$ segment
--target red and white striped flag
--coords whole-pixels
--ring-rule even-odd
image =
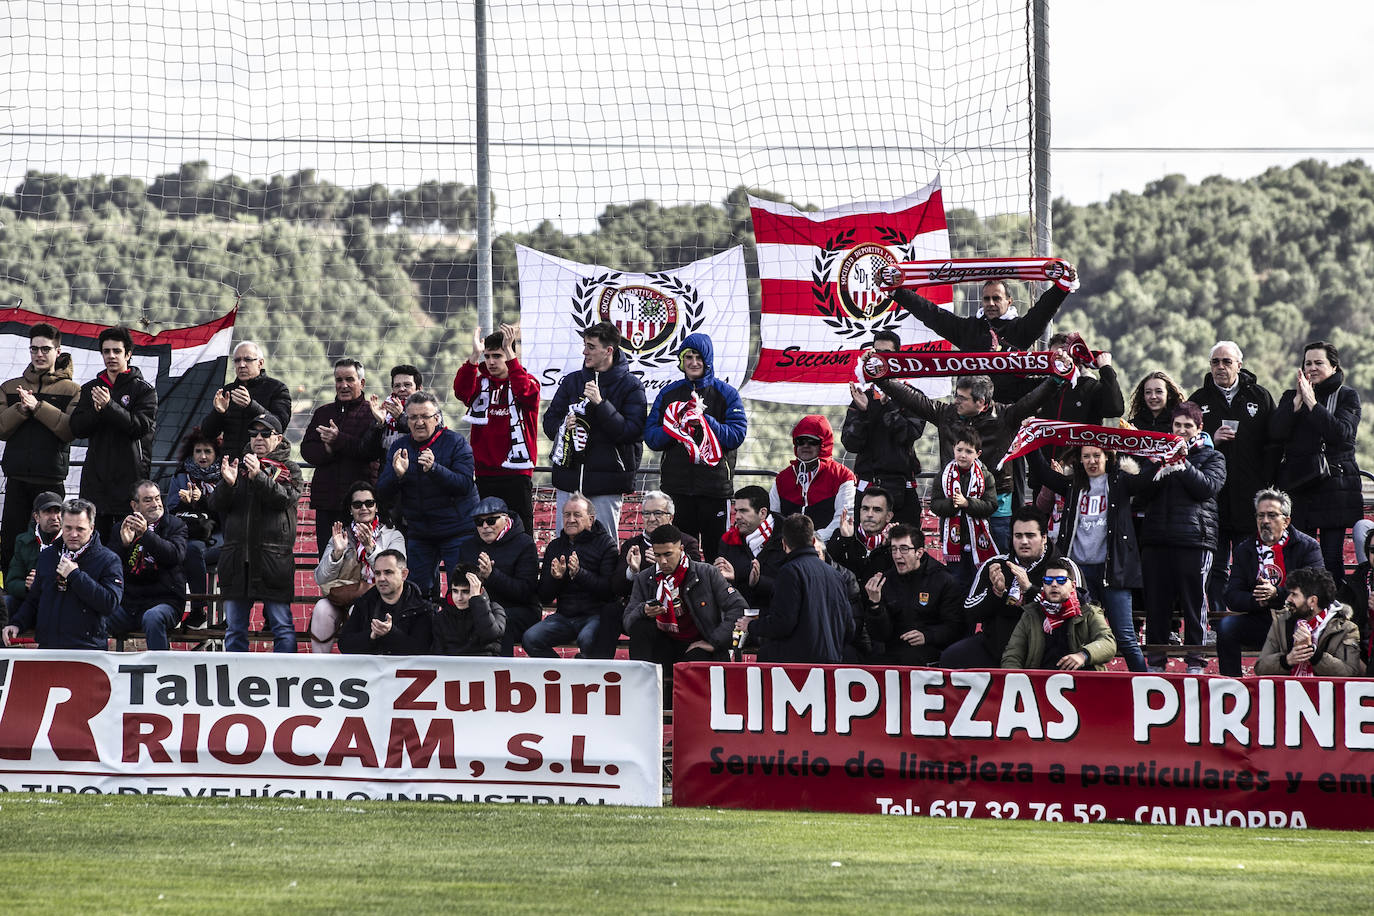
[[[949,243],[938,175],[928,186],[897,200],[853,203],[808,213],[782,203],[750,197],[761,284],[760,354],[750,380],[740,392],[756,400],[798,404],[846,404],[860,354],[880,329],[897,331],[904,347],[923,343],[947,350],[949,345],[875,289],[875,271],[909,261],[949,258]],[[913,384],[934,398],[949,392],[948,379],[922,379]],[[948,285],[924,289],[923,294],[938,305],[950,307],[953,289]]]

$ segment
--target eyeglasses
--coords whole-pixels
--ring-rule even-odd
[[[45,354],[53,352],[55,348],[54,346],[29,346],[29,352],[35,354]]]
[[[350,503],[352,509],[371,508],[375,507],[377,503],[375,499],[368,499],[364,500],[355,500]]]
[[[255,428],[249,432],[250,438],[269,438],[275,434],[271,429]]]
[[[642,510],[642,515],[646,517],[666,517],[671,514],[665,510]]]
[[[262,357],[233,357],[231,361],[235,364],[247,364],[259,361]]]
[[[892,554],[899,555],[904,555],[910,553],[914,554],[922,548],[910,545],[895,545],[890,548]]]
[[[1046,575],[1042,577],[1042,582],[1046,585],[1054,584],[1063,585],[1069,582],[1069,575],[1060,575],[1056,576]]]
[[[426,414],[408,414],[408,419],[412,421],[420,420],[421,421],[426,421],[433,420],[438,417],[438,413],[430,413]]]
[[[503,516],[498,515],[489,515],[477,517],[475,521],[478,526],[494,526],[500,523]]]

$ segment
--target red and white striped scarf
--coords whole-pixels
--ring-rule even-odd
[[[374,516],[370,524],[365,526],[355,521],[352,525],[352,533],[355,545],[356,557],[360,565],[362,580],[368,582],[374,582],[374,577],[370,562],[368,550],[364,545],[359,533],[366,528],[372,535],[372,543],[376,545],[376,537],[381,525],[380,518]]]
[[[688,557],[684,551],[677,566],[671,573],[665,574],[660,571],[655,574],[656,584],[655,599],[664,609],[663,613],[656,617],[657,626],[665,632],[676,633],[680,630],[679,616],[680,600],[680,590],[688,569]]]
[[[1311,642],[1314,648],[1322,631],[1331,618],[1337,605],[1333,605],[1309,619],[1300,619],[1295,626],[1295,632],[1300,628],[1305,629],[1310,635]],[[1313,677],[1315,673],[1310,663],[1305,661],[1298,664],[1292,670],[1292,676]]]
[[[704,402],[699,392],[694,392],[692,399],[672,402],[664,409],[662,427],[667,434],[682,444],[695,464],[702,464],[714,467],[723,459],[723,451],[719,439],[706,420]]]
[[[1073,618],[1081,616],[1081,609],[1077,596],[1076,590],[1071,589],[1069,595],[1065,601],[1057,603],[1048,600],[1041,593],[1036,599],[1045,617],[1041,627],[1046,634],[1051,634],[1058,628]]]
[[[1052,282],[1068,292],[1078,290],[1079,280],[1069,278],[1067,262],[1057,258],[1000,258],[996,259],[952,259],[903,262],[895,265],[894,273],[900,272],[899,282],[885,283],[879,287],[888,291],[898,287],[915,288],[1000,279],[1014,279],[1029,282]],[[884,276],[882,280],[895,279]]]
[[[972,543],[968,545],[972,552],[974,562],[980,566],[997,553],[988,520],[984,518],[973,518],[961,509],[951,516],[941,520],[942,549],[946,558],[959,558],[966,547],[962,542],[964,524],[966,521]],[[985,491],[986,483],[980,462],[976,461],[969,468],[968,490],[964,495],[970,499],[981,497]],[[941,488],[946,498],[952,499],[958,490],[959,469],[956,462],[951,461],[941,474]]]
[[[856,532],[866,548],[866,556],[878,549],[887,542],[888,534],[894,523],[891,523],[876,534],[870,535],[860,529]]]
[[[1288,541],[1289,533],[1286,529],[1283,535],[1273,546],[1268,546],[1257,540],[1258,560],[1258,577],[1270,583],[1277,589],[1281,589],[1286,579],[1286,572],[1283,548]]]

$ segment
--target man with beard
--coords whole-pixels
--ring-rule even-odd
[[[399,656],[428,654],[432,648],[432,618],[437,610],[414,585],[407,581],[408,573],[405,556],[392,548],[378,553],[373,562],[374,587],[355,602],[339,635],[338,642],[341,653]]]
[[[158,402],[156,390],[130,362],[133,354],[133,339],[128,329],[116,327],[102,330],[98,339],[105,370],[84,385],[70,421],[72,436],[89,440],[79,489],[81,496],[95,505],[99,516],[96,524],[103,543],[112,543],[112,527],[124,514],[124,502],[136,481],[147,478],[150,472]]]
[[[1077,589],[1079,573],[1072,561],[1062,559],[1046,564],[1041,577],[1041,590],[1026,606],[1013,632],[1001,659],[1001,668],[1073,671],[1085,669],[1104,670],[1117,651],[1116,641],[1101,609],[1094,605],[1081,606]]]
[[[474,568],[482,586],[477,592],[484,592],[492,602],[505,610],[499,655],[510,657],[528,629],[540,621],[543,612],[538,593],[540,562],[536,545],[520,519],[499,497],[486,497],[477,504],[474,517],[478,537],[468,542],[460,553],[460,561]]]
[[[365,370],[361,362],[351,358],[341,358],[334,363],[335,400],[318,408],[311,416],[300,446],[302,458],[314,467],[310,491],[310,505],[315,510],[316,552],[322,552],[330,541],[334,523],[348,524],[351,520],[342,508],[348,486],[359,479],[371,483],[375,478],[373,463],[375,452],[369,440],[374,424],[373,412],[364,394]]]
[[[185,521],[165,512],[161,492],[154,482],[145,479],[135,485],[131,505],[132,511],[122,522],[116,536],[115,548],[123,567],[125,587],[120,607],[108,622],[109,636],[119,638],[134,630],[143,630],[149,651],[169,650],[169,631],[177,626],[184,611],[187,582],[182,565],[187,552],[188,530]]]
[[[1306,677],[1361,677],[1365,670],[1360,658],[1357,629],[1350,617],[1350,610],[1335,599],[1336,583],[1326,568],[1293,570],[1286,582],[1288,593],[1284,611],[1273,616],[1270,630],[1255,666],[1255,674]]]
[[[39,648],[107,650],[106,620],[118,610],[124,588],[118,555],[102,545],[95,529],[96,508],[88,500],[70,499],[63,505],[61,545],[40,553],[33,583],[26,598],[2,632],[5,646],[13,645],[19,633],[34,627]]]
[[[1059,560],[1058,550],[1048,536],[1048,517],[1031,504],[1017,508],[1012,516],[1011,533],[1012,551],[990,558],[980,568],[964,604],[964,632],[971,634],[949,646],[940,656],[939,666],[945,668],[1000,667],[1003,653],[1021,616],[1023,606],[1038,594],[1042,586],[1041,578],[1047,563]]]
[[[249,617],[254,603],[261,600],[265,620],[273,632],[275,653],[295,653],[296,636],[290,601],[294,596],[294,547],[296,536],[297,504],[304,484],[300,468],[292,459],[277,416],[264,412],[249,425],[249,452],[240,459],[226,455],[221,462],[221,482],[211,494],[211,506],[224,523],[224,541],[217,569],[219,592],[225,596],[226,652],[248,652]]]
[[[784,557],[779,533],[774,530],[776,517],[769,510],[769,492],[756,485],[749,485],[736,491],[734,499],[734,523],[722,538],[719,552],[714,564],[725,580],[735,586],[744,596],[749,607],[763,610],[771,601],[774,579]]]
[[[1283,609],[1287,596],[1286,580],[1289,573],[1304,568],[1323,568],[1319,542],[1291,526],[1291,498],[1281,490],[1265,489],[1256,493],[1253,503],[1258,536],[1240,542],[1235,549],[1226,591],[1226,601],[1231,614],[1220,619],[1217,626],[1217,648],[1219,673],[1229,676],[1242,676],[1242,648],[1260,649],[1269,630],[1273,613]]]
[[[1278,450],[1269,437],[1269,423],[1275,406],[1271,393],[1259,384],[1254,374],[1243,368],[1243,355],[1238,344],[1230,340],[1218,342],[1211,350],[1210,371],[1201,387],[1188,398],[1199,406],[1203,415],[1203,431],[1211,436],[1215,447],[1226,460],[1227,480],[1218,497],[1218,542],[1207,587],[1208,601],[1213,614],[1227,610],[1228,575],[1234,550],[1242,541],[1254,537],[1253,498],[1256,493],[1272,485],[1277,468]]]
[[[40,494],[55,493],[59,498],[64,495],[72,434],[69,423],[81,389],[72,379],[72,359],[61,351],[61,334],[52,324],[38,323],[29,330],[29,364],[21,375],[0,385],[0,439],[7,443],[0,465],[5,477],[4,509],[0,529],[0,568],[8,568],[13,558],[15,542],[26,529],[29,516],[24,511]]]
[[[200,429],[210,437],[221,436],[224,455],[241,456],[248,449],[249,427],[256,418],[265,413],[274,415],[283,431],[289,426],[292,413],[291,395],[283,382],[264,374],[265,360],[259,345],[250,341],[243,341],[234,348],[232,359],[235,378],[215,393],[211,411],[200,424]]]
[[[596,516],[591,499],[573,492],[563,506],[563,532],[546,547],[539,582],[539,592],[542,603],[555,603],[555,611],[525,632],[522,644],[527,654],[533,657],[556,658],[555,647],[574,640],[584,658],[608,658],[613,656],[615,642],[619,635],[620,617],[611,584],[617,553],[616,543]]]
[[[884,645],[874,663],[927,666],[935,662],[943,650],[959,637],[962,630],[961,592],[946,567],[929,556],[925,549],[920,531],[897,523],[889,534],[892,564],[886,571],[874,574],[865,584],[868,626],[871,637]]]
[[[847,510],[843,512],[839,528],[826,544],[831,559],[852,572],[860,583],[867,583],[874,575],[888,568],[892,562],[889,547],[890,534],[894,513],[890,493],[883,487],[872,485],[860,496],[859,524],[856,530]]]
[[[42,492],[34,499],[31,517],[32,527],[17,538],[13,557],[4,579],[4,587],[7,598],[5,620],[27,596],[35,577],[37,561],[41,551],[57,541],[61,533],[63,500],[56,492]]]

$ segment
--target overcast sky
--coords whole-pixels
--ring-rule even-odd
[[[648,197],[670,203],[718,202],[736,183],[759,184],[822,206],[906,194],[943,169],[948,205],[973,194],[982,214],[1025,208],[1026,177],[991,166],[966,146],[1024,149],[1024,88],[1018,69],[1026,38],[1021,0],[565,0],[491,0],[494,167],[499,232],[550,219],[568,229],[588,229],[603,206]],[[473,181],[470,4],[416,0],[238,0],[210,5],[196,0],[11,0],[0,42],[0,176],[11,189],[28,168],[152,177],[189,159],[207,158],[214,173],[264,177],[314,166],[325,179],[357,187],[376,180],[398,189],[426,180]],[[1215,172],[1242,178],[1313,155],[1336,162],[1358,157],[1374,162],[1374,83],[1367,60],[1374,42],[1374,2],[1362,0],[1155,0],[1151,3],[1051,0],[1052,191],[1081,205],[1180,171],[1195,181]],[[971,80],[965,69],[999,57],[1006,60]]]

